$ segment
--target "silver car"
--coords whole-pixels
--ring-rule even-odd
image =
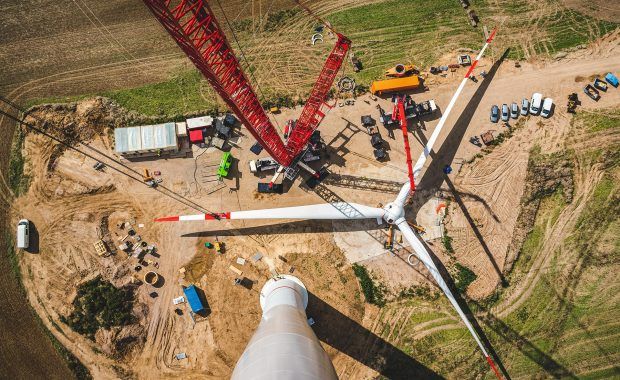
[[[510,114],[511,118],[516,119],[518,118],[519,114],[519,108],[516,102],[513,102],[511,105],[510,110]]]
[[[520,112],[522,116],[527,116],[529,111],[529,100],[526,98],[525,97],[522,101],[521,112]]]
[[[509,109],[507,104],[502,104],[501,113],[501,120],[504,121],[508,121],[509,119]]]

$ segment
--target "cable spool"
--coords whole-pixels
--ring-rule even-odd
[[[349,77],[342,77],[338,82],[338,87],[340,92],[352,92],[355,90],[356,86],[355,80]]]

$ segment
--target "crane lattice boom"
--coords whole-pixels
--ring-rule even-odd
[[[286,147],[295,156],[301,153],[311,135],[318,127],[325,115],[326,108],[332,108],[325,103],[330,89],[351,45],[351,41],[342,35],[338,34],[338,40],[327,60],[315,84],[310,96],[305,105],[301,115],[291,136],[289,136]]]
[[[240,121],[271,156],[275,160],[283,166],[289,166],[303,150],[313,132],[318,126],[325,114],[324,110],[325,100],[350,46],[350,41],[339,33],[337,43],[327,60],[306,104],[295,129],[285,145],[277,131],[269,119],[250,83],[244,73],[233,51],[206,0],[142,0],[193,63],[209,82]]]

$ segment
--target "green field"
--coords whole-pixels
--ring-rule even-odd
[[[532,230],[524,243],[517,261],[510,274],[510,287],[504,289],[486,302],[468,301],[489,340],[512,378],[588,378],[595,379],[620,378],[620,339],[620,325],[617,321],[617,311],[620,307],[617,295],[620,290],[617,274],[620,268],[620,157],[615,146],[585,147],[570,157],[577,162],[580,173],[601,173],[600,178],[587,193],[567,204],[561,188],[543,196]],[[408,296],[387,304],[381,311],[378,331],[382,331],[382,337],[391,339],[402,350],[444,376],[451,378],[472,378],[483,376],[488,379],[496,378],[486,365],[473,340],[443,296],[435,301],[408,292]],[[499,317],[497,310],[510,305],[506,301],[517,284],[524,281],[525,274],[533,270],[533,263],[544,256],[550,260],[541,268],[541,276],[532,285],[532,291],[515,310]],[[618,110],[609,110],[592,119],[586,113],[576,114],[574,126],[578,131],[598,133],[620,128],[614,121]],[[546,252],[544,243],[545,233],[558,224],[563,212],[583,202],[583,207],[577,209],[574,224],[554,251]],[[413,311],[407,321],[392,322],[403,308]],[[556,161],[556,156],[546,157],[534,152],[534,160]]]
[[[470,26],[465,12],[456,0],[423,1],[419,0],[390,0],[329,12],[323,15],[335,28],[353,41],[352,51],[362,60],[363,70],[359,73],[354,73],[349,63],[345,63],[343,73],[355,78],[358,84],[365,86],[382,75],[383,70],[398,63],[412,63],[425,69],[442,56],[459,48],[479,49],[483,39],[481,25],[500,26],[498,37],[488,54],[498,57],[506,48],[511,48],[510,57],[521,58],[533,55],[552,55],[558,51],[587,43],[617,28],[618,24],[597,20],[566,8],[554,0],[532,1],[528,0],[488,2],[476,0],[472,5],[481,20],[478,29]],[[305,99],[335,41],[327,36],[324,43],[311,46],[309,40],[316,25],[313,19],[303,12],[287,11],[273,11],[266,16],[262,30],[252,31],[250,19],[240,18],[231,24],[241,45],[230,40],[240,57],[239,46],[243,48],[244,58],[240,61],[265,106],[298,104]],[[208,84],[196,70],[175,72],[168,81],[135,88],[112,91],[100,94],[111,98],[127,108],[148,115],[178,117],[188,114],[218,112],[224,107]],[[62,97],[42,101],[63,101]]]

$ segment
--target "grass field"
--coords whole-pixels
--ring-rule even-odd
[[[469,26],[465,12],[457,1],[449,0],[426,1],[416,0],[391,0],[367,4],[361,3],[352,7],[322,9],[322,3],[317,5],[318,12],[353,41],[352,51],[361,59],[364,69],[359,73],[353,73],[349,63],[345,63],[343,73],[355,78],[358,84],[368,86],[371,81],[381,77],[383,70],[397,63],[412,63],[425,69],[442,56],[458,48],[479,49],[482,40],[481,29]],[[306,98],[333,44],[334,40],[326,36],[325,43],[313,46],[308,42],[316,24],[313,19],[302,11],[278,11],[274,9],[265,19],[262,29],[252,23],[247,14],[228,11],[239,16],[231,24],[243,50],[243,55],[231,37],[231,43],[245,59],[241,61],[263,103],[296,103]],[[501,29],[496,42],[490,53],[511,47],[511,58],[526,58],[538,55],[552,55],[558,51],[587,43],[618,27],[616,23],[596,20],[565,7],[553,0],[538,1],[524,0],[515,1],[502,0],[495,2],[477,1],[472,4],[483,24],[490,26],[499,25]],[[185,114],[216,112],[223,109],[223,105],[200,74],[186,65],[184,69],[176,69],[166,81],[132,88],[87,94],[108,96],[129,109],[149,115],[176,117]],[[34,103],[64,100],[57,97],[50,99],[35,100]]]
[[[575,169],[582,173],[603,173],[587,194],[567,203],[560,189],[543,197],[532,231],[527,237],[510,277],[511,286],[485,303],[468,300],[469,304],[476,312],[487,337],[512,378],[578,378],[603,379],[620,377],[620,342],[617,338],[620,333],[620,325],[617,321],[619,283],[616,279],[620,266],[620,159],[616,147],[610,145],[606,147],[588,147],[574,153]],[[389,338],[403,350],[442,375],[453,378],[472,378],[485,373],[487,379],[495,378],[488,369],[473,340],[443,296],[436,300],[411,295],[396,302],[389,303],[382,309],[377,330],[382,332],[382,337]],[[589,118],[585,113],[575,115],[575,130],[594,134],[620,128],[615,118],[618,110],[608,110],[595,118]],[[513,304],[506,302],[515,288],[533,268],[534,262],[542,258],[549,258],[541,268],[541,275],[531,286],[531,292],[518,307],[506,314],[498,314],[498,310]],[[583,203],[575,217],[574,224],[554,251],[549,251],[545,244],[546,234],[557,225],[568,208]],[[543,156],[534,159],[554,160]]]

